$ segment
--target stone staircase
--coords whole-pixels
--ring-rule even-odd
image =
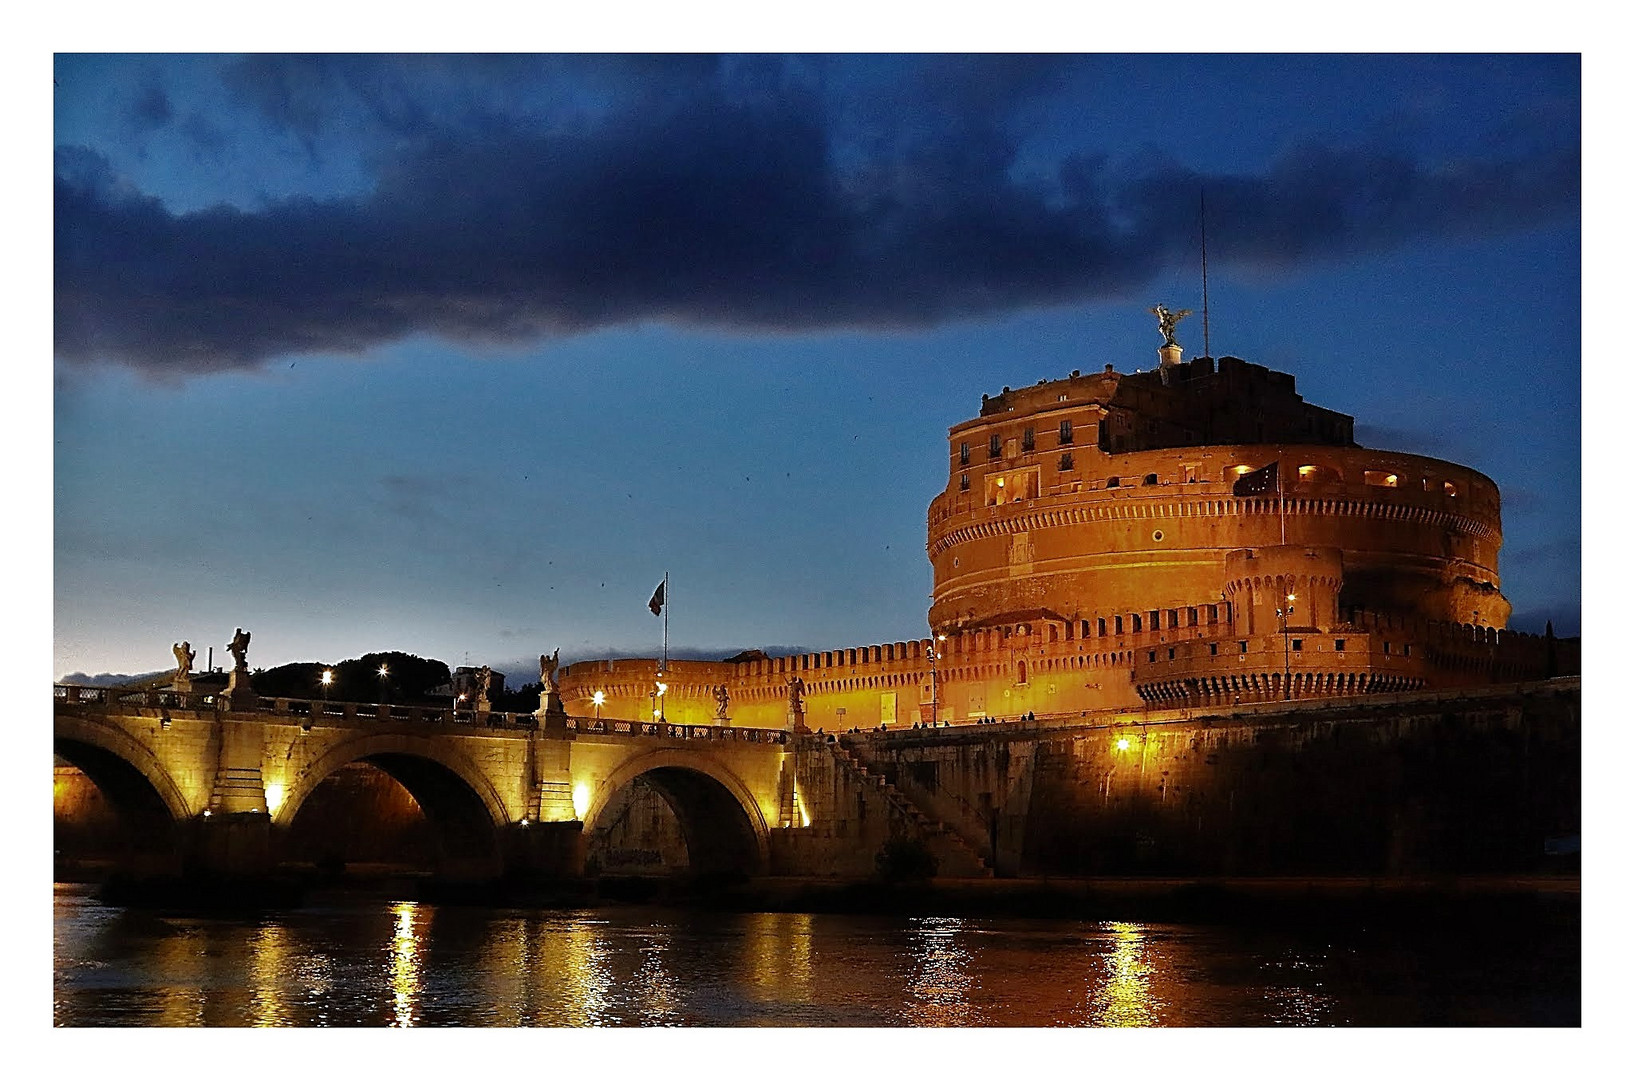
[[[865,788],[871,788],[884,798],[893,811],[938,860],[937,876],[959,878],[992,878],[995,874],[986,860],[955,831],[942,822],[927,815],[910,799],[881,775],[869,769],[843,736],[827,745],[841,766],[856,775]]]

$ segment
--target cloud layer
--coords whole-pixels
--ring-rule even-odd
[[[228,86],[270,123],[317,143],[325,131],[326,81],[342,80],[367,107],[370,126],[372,189],[349,197],[303,198],[177,214],[120,178],[96,149],[58,147],[55,184],[56,352],[63,362],[120,362],[159,376],[253,367],[280,355],[360,351],[418,333],[472,343],[508,343],[644,320],[752,331],[919,326],[1013,309],[1125,296],[1196,249],[1198,190],[1209,191],[1211,261],[1284,267],[1417,241],[1523,227],[1577,213],[1580,154],[1576,130],[1512,137],[1434,159],[1377,146],[1306,145],[1286,153],[1257,175],[1208,175],[1157,153],[1130,160],[1030,145],[1020,114],[1056,89],[1057,63],[926,64],[904,88],[901,110],[839,108],[826,72],[788,63],[651,58],[592,68],[553,70],[558,83],[581,88],[581,104],[565,120],[471,88],[512,85],[520,76],[497,57],[461,93],[415,94],[374,67],[261,57],[230,68]],[[178,112],[159,86],[146,84],[126,108],[132,126],[170,124]]]

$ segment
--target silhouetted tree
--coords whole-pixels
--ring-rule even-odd
[[[451,681],[450,671],[446,663],[396,651],[370,653],[334,664],[300,662],[280,666],[256,673],[252,681],[256,692],[262,696],[318,699],[324,697],[321,675],[327,669],[335,674],[327,695],[333,701],[375,703],[387,698],[393,703],[425,704],[443,702],[447,699],[432,697],[428,692]],[[383,679],[378,673],[383,665],[388,673]]]

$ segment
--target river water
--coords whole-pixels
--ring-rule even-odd
[[[622,906],[568,911],[493,909],[363,900],[232,919],[164,916],[100,904],[88,886],[55,886],[54,1021],[57,1026],[343,1027],[688,1026],[878,1027],[1574,1025],[1580,1023],[1580,943],[1576,928],[1434,926],[1384,929],[1353,925],[1295,929],[1054,920],[720,912]]]

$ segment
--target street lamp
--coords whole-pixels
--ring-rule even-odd
[[[939,713],[939,696],[937,662],[939,658],[940,647],[939,643],[947,641],[947,635],[943,633],[935,636],[928,654],[930,662],[932,683],[932,704],[931,727],[936,727]]]
[[[653,701],[653,716],[661,722],[665,721],[663,699],[669,686],[663,681],[655,681],[655,689],[651,696]]]
[[[324,701],[327,703],[329,696],[329,690],[333,680],[333,674],[332,670],[324,670],[321,675],[320,680],[324,697]]]
[[[382,702],[386,704],[389,694],[389,685],[387,681],[388,669],[386,665],[382,664],[378,669],[377,674],[381,681],[382,691]]]
[[[1284,671],[1284,700],[1291,700],[1289,639],[1288,634],[1288,619],[1293,612],[1296,595],[1291,593],[1286,596],[1286,605],[1277,609],[1284,641],[1285,664]]]
[[[601,710],[605,700],[605,693],[601,690],[596,690],[592,696],[592,702],[596,711],[595,715],[598,721],[601,717]]]

